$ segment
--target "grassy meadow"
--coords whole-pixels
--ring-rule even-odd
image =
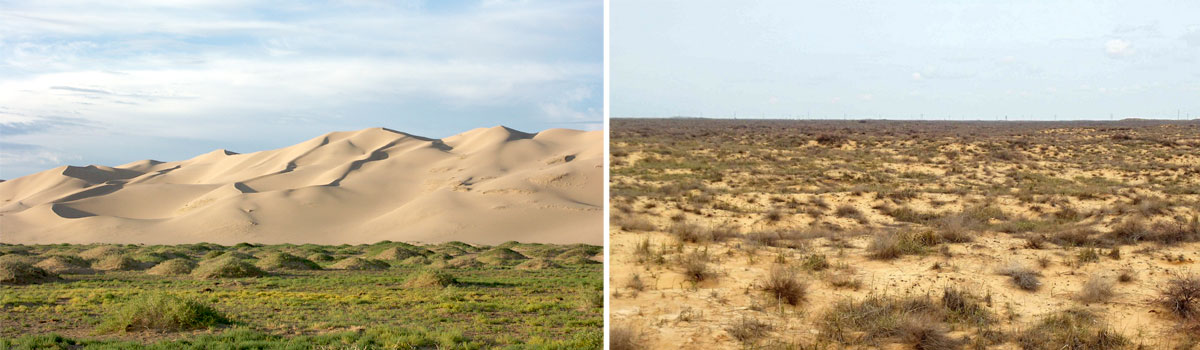
[[[595,260],[603,250],[598,246],[507,243],[496,246],[479,246],[457,242],[429,245],[384,242],[368,245],[234,245],[197,244],[166,246],[118,245],[0,245],[0,349],[85,348],[112,349],[228,348],[233,349],[597,349],[602,347],[602,265]]]

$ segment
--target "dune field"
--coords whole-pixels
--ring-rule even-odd
[[[290,147],[244,154],[220,149],[182,161],[141,160],[118,166],[63,166],[0,183],[0,244],[81,243],[177,244],[206,242],[229,245],[244,242],[338,244],[372,243],[384,240],[420,242],[460,241],[481,244],[497,244],[508,241],[566,244],[577,243],[598,244],[602,243],[602,133],[550,128],[534,135],[499,126],[472,130],[444,139],[431,139],[382,128],[328,133]]]

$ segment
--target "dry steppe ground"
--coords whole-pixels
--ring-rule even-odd
[[[1195,349],[1200,339],[1200,125],[1197,121],[1025,122],[777,121],[681,119],[613,119],[612,130],[611,318],[614,349],[663,348],[710,349],[755,348],[813,349]]]

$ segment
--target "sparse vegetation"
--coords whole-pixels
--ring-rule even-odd
[[[1146,296],[1160,294],[1170,278],[1158,268],[1190,270],[1200,258],[1200,157],[1200,125],[1192,121],[1131,120],[1107,122],[1004,122],[724,120],[682,119],[614,119],[612,125],[613,161],[611,187],[614,223],[639,222],[646,230],[613,228],[613,273],[615,322],[642,326],[648,347],[823,349],[848,348],[987,349],[1050,345],[1071,349],[1124,343],[1116,348],[1183,348],[1200,342],[1181,335],[1200,329],[1200,322],[1169,316],[1165,303],[1147,303]],[[1112,330],[1096,325],[1067,343],[1056,343],[1055,331],[1033,332],[1045,318],[1058,314],[1046,305],[1088,306],[1099,320],[1114,315],[1150,315]],[[796,307],[766,288],[777,269],[792,271],[794,280],[808,287]],[[736,338],[729,330],[738,323],[730,314],[752,318],[773,328],[759,337]],[[645,285],[645,292],[627,287],[635,273]],[[689,322],[673,313],[686,305]],[[680,307],[662,308],[665,300]]]

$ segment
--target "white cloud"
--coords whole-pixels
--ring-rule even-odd
[[[923,78],[921,73],[917,72],[913,72],[912,75],[911,74],[913,80],[922,80]]]
[[[289,144],[269,137],[294,141],[297,135],[375,126],[420,129],[407,131],[438,137],[451,135],[473,127],[503,124],[532,131],[548,127],[573,127],[601,121],[600,90],[603,74],[602,51],[603,5],[593,1],[506,1],[451,3],[415,1],[373,2],[292,3],[228,1],[213,2],[53,0],[44,2],[0,3],[0,127],[23,132],[5,134],[5,141],[47,146],[87,157],[103,153],[104,145],[82,148],[115,135],[154,135],[173,145],[183,138],[198,143],[233,140],[239,133],[271,145]],[[0,158],[0,175],[39,164],[27,152]],[[89,131],[59,129],[49,133],[49,118],[76,118],[93,123]],[[141,160],[147,154],[115,156]],[[142,142],[143,138],[126,138],[127,143]],[[88,163],[107,164],[89,157]],[[422,119],[438,116],[438,123]],[[64,137],[74,144],[60,145]]]
[[[1109,57],[1118,58],[1128,56],[1133,54],[1134,50],[1130,41],[1119,39],[1113,39],[1106,42],[1105,49]]]

